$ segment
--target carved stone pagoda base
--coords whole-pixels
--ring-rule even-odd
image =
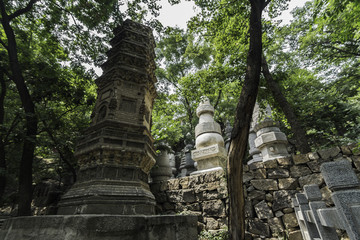
[[[164,216],[129,216],[107,215],[76,215],[74,216],[47,216],[25,217],[12,218],[5,221],[1,230],[0,228],[0,239],[5,240],[64,240],[115,240],[119,239],[124,240],[157,240],[162,239],[181,240],[185,239],[190,240],[197,240],[197,217],[193,216],[168,215]]]

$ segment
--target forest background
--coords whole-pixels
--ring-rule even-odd
[[[96,98],[95,71],[87,66],[99,67],[105,60],[113,29],[128,17],[154,28],[156,39],[158,94],[153,110],[152,133],[156,144],[167,142],[175,152],[182,150],[187,137],[194,141],[194,128],[197,123],[196,109],[202,96],[208,96],[215,109],[215,120],[225,129],[227,120],[235,126],[236,109],[246,76],[250,40],[249,21],[254,1],[206,0],[193,0],[197,11],[187,24],[187,29],[163,26],[157,19],[161,6],[157,0],[118,1],[114,0],[99,1],[95,0],[34,0],[22,1],[0,0],[1,21],[0,34],[0,132],[0,205],[11,203],[20,196],[19,215],[31,215],[30,206],[33,186],[45,179],[56,179],[67,184],[76,181],[76,161],[73,156],[77,138],[89,124],[91,112]],[[287,24],[280,24],[276,17],[287,8],[288,0],[268,0],[264,10],[269,17],[262,18],[262,68],[256,101],[264,108],[269,103],[273,110],[273,118],[281,123],[281,128],[287,135],[293,147],[293,152],[304,152],[331,146],[359,142],[360,124],[360,20],[360,5],[358,0],[312,0],[293,11],[294,20]],[[181,0],[168,0],[172,4],[178,4]]]

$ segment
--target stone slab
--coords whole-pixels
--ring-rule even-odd
[[[59,215],[57,216],[16,217],[6,220],[3,227],[0,231],[0,239],[5,240],[76,240],[141,240],[145,239],[152,240],[164,239],[185,240],[197,240],[197,216],[191,216],[168,215],[164,216],[130,216],[108,215],[77,215],[69,216]]]

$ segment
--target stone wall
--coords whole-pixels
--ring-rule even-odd
[[[292,204],[291,198],[297,193],[302,191],[302,187],[307,184],[318,184],[320,188],[327,205],[331,206],[330,191],[326,186],[320,172],[320,165],[325,162],[346,159],[350,161],[358,177],[360,176],[360,155],[354,151],[354,146],[336,147],[306,154],[295,155],[285,158],[280,158],[263,163],[259,162],[244,166],[244,181],[246,204],[245,208],[246,224],[246,239],[276,239],[281,236],[287,235],[290,240],[302,239]],[[152,185],[152,189],[157,201],[157,207],[158,213],[169,213],[192,214],[198,216],[198,224],[199,230],[217,230],[226,227],[228,204],[226,179],[223,171],[217,171],[204,174],[174,179]]]
[[[188,215],[194,215],[198,216],[198,230],[200,231],[204,229],[209,230],[217,230],[226,227],[227,223],[226,214],[227,216],[228,198],[226,179],[223,170],[202,174],[172,179],[159,183],[150,185],[157,201],[157,213],[166,214],[172,214],[172,213]]]

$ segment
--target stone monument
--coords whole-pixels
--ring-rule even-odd
[[[155,183],[159,183],[163,181],[165,181],[171,178],[172,174],[172,170],[170,166],[169,157],[169,152],[170,148],[167,144],[162,144],[156,147],[159,152],[156,158],[156,163],[152,169],[150,175],[151,173],[152,182]]]
[[[197,162],[197,167],[198,171],[191,173],[194,174],[198,174],[209,171],[222,170],[226,165],[226,161],[227,155],[226,151],[224,147],[224,140],[221,134],[221,129],[219,124],[213,120],[214,108],[210,103],[209,99],[205,97],[198,106],[197,111],[197,115],[199,118],[199,123],[195,128],[196,146],[196,150],[192,150],[192,156],[193,160]]]
[[[186,135],[185,142],[185,146],[183,151],[181,155],[181,161],[179,169],[180,171],[180,176],[183,177],[188,176],[192,173],[196,171],[195,164],[194,160],[192,158],[191,151],[193,148],[193,141],[191,140],[191,136],[189,133]]]
[[[47,240],[52,239],[81,240],[111,240],[115,239],[130,240],[186,239],[193,240],[197,239],[197,216],[163,215],[165,216],[154,215],[155,209],[155,201],[154,196],[149,189],[148,179],[149,171],[155,163],[155,155],[152,138],[150,134],[151,116],[153,101],[156,95],[154,84],[156,80],[154,73],[154,42],[151,29],[127,19],[121,26],[115,29],[115,37],[111,42],[112,48],[108,53],[108,61],[103,65],[104,73],[96,82],[98,86],[98,96],[92,118],[92,123],[79,141],[75,155],[78,160],[79,166],[78,180],[62,198],[59,204],[58,215],[10,218],[4,221],[3,226],[0,230],[0,240]]]
[[[264,120],[254,126],[254,130],[256,133],[256,138],[254,141],[255,147],[261,151],[262,159],[263,162],[271,160],[278,158],[286,157],[290,156],[287,149],[287,145],[288,143],[286,135],[280,131],[279,127],[279,123],[270,118],[272,112],[269,105],[266,110],[266,116]]]
[[[155,199],[148,186],[148,173],[155,163],[155,153],[150,132],[151,115],[153,103],[156,93],[154,85],[156,81],[155,74],[154,49],[155,45],[151,29],[130,21],[125,21],[123,25],[114,30],[115,37],[111,41],[112,48],[107,53],[108,59],[102,66],[104,73],[96,82],[98,89],[98,95],[92,117],[91,125],[79,140],[75,154],[80,168],[78,175],[78,180],[73,186],[62,198],[59,204],[58,214],[121,214],[125,215],[140,214],[154,214]]]

